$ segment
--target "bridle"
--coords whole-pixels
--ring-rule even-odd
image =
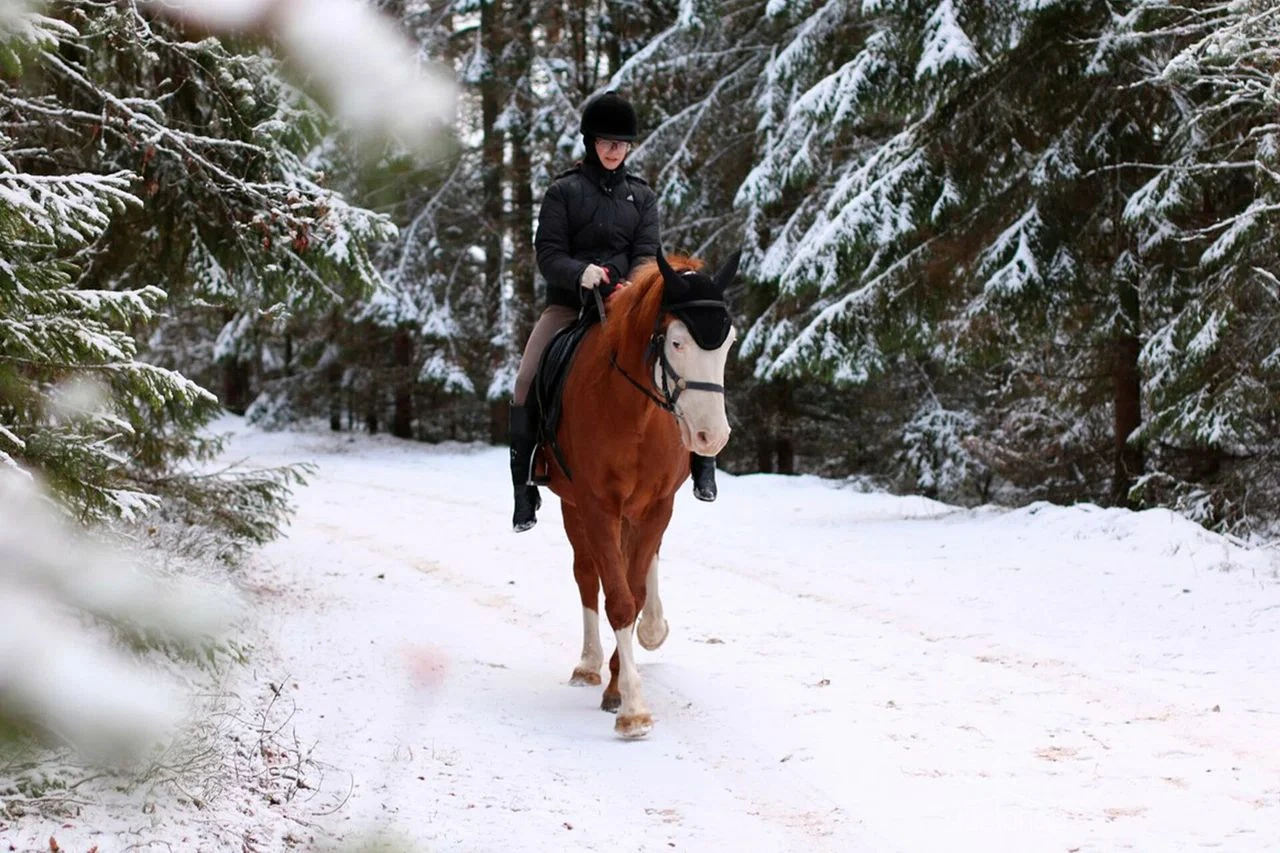
[[[655,326],[645,351],[645,364],[651,366],[656,360],[661,366],[661,382],[653,381],[653,370],[649,370],[651,390],[636,380],[617,363],[615,351],[610,354],[610,364],[632,385],[662,409],[674,415],[678,399],[685,390],[697,390],[725,395],[724,385],[708,382],[687,380],[680,376],[665,355],[665,333],[662,326],[663,313],[671,313],[677,310],[692,308],[719,308],[727,311],[726,303],[721,300],[705,299],[688,301],[666,306],[655,321]]]

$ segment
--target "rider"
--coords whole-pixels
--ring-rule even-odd
[[[514,491],[513,529],[519,533],[534,526],[541,501],[537,487],[530,482],[532,456],[537,444],[536,408],[525,406],[542,353],[556,333],[572,323],[597,287],[603,298],[660,250],[657,196],[643,179],[626,171],[625,160],[638,133],[638,120],[632,105],[612,89],[587,101],[579,124],[586,151],[582,161],[557,177],[546,193],[540,211],[535,243],[538,267],[547,284],[547,303],[528,339],[518,371],[510,413],[510,461]],[[704,501],[716,500],[715,459],[690,454],[695,496]]]

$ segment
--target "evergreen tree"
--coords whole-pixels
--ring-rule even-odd
[[[25,152],[19,167],[49,171],[129,172],[136,175],[136,193],[145,201],[117,218],[80,276],[88,286],[110,289],[162,282],[181,315],[162,327],[154,351],[166,363],[219,390],[225,405],[242,412],[251,400],[252,373],[287,359],[289,326],[299,314],[322,313],[337,302],[371,291],[380,281],[366,248],[395,234],[388,220],[352,206],[325,185],[324,125],[315,106],[283,79],[279,64],[271,55],[225,38],[189,39],[178,24],[146,16],[137,2],[86,2],[59,2],[49,10],[74,29],[52,50],[41,53],[37,88],[17,89],[7,102]],[[210,352],[205,342],[209,326],[217,333]]]
[[[1109,24],[1107,9],[1090,3],[956,5],[943,2],[888,2],[861,9],[823,3],[793,25],[766,78],[765,153],[740,195],[757,246],[752,269],[771,289],[771,303],[743,344],[762,378],[813,375],[845,385],[887,384],[898,389],[898,474],[910,487],[955,496],[985,492],[986,467],[1013,458],[1036,470],[1019,483],[1050,497],[1060,489],[1095,498],[1124,493],[1141,465],[1120,457],[1106,469],[1107,423],[1095,417],[1109,401],[1122,402],[1131,390],[1119,381],[1123,343],[1139,333],[1122,310],[1126,288],[1111,272],[1125,266],[1125,240],[1115,236],[1115,214],[1124,197],[1113,167],[1141,148],[1159,111],[1144,103],[1136,121],[1126,118],[1135,105],[1120,76],[1095,65],[1088,41]],[[1114,424],[1120,448],[1138,423]]]
[[[4,199],[10,276],[3,298],[6,456],[43,474],[81,518],[137,517],[148,510],[221,528],[234,541],[261,541],[275,534],[296,469],[203,476],[190,464],[213,458],[220,443],[198,431],[219,409],[215,398],[174,370],[210,358],[191,378],[209,380],[211,362],[221,360],[234,378],[248,350],[286,343],[289,323],[301,312],[322,310],[347,294],[365,292],[379,281],[365,246],[392,233],[386,220],[355,208],[321,185],[321,173],[305,162],[318,128],[305,101],[281,81],[268,55],[234,52],[217,39],[188,40],[170,23],[145,17],[135,2],[99,3],[57,3],[49,16],[22,16],[5,43],[7,76],[0,87],[5,179],[15,190]],[[55,408],[62,387],[89,376],[102,391],[101,412]],[[139,360],[135,334],[154,328],[152,357]]]
[[[1280,296],[1276,233],[1278,136],[1275,117],[1280,101],[1271,82],[1280,47],[1274,5],[1256,2],[1190,8],[1161,3],[1140,3],[1121,21],[1107,48],[1139,50],[1146,88],[1166,92],[1176,111],[1162,126],[1163,157],[1141,165],[1144,182],[1128,198],[1122,215],[1136,234],[1137,256],[1150,286],[1143,289],[1140,310],[1148,329],[1140,354],[1146,420],[1137,438],[1148,451],[1149,467],[1134,493],[1145,503],[1173,506],[1204,523],[1240,524],[1249,514],[1274,516],[1280,509],[1280,483],[1273,474],[1280,435],[1276,299]]]

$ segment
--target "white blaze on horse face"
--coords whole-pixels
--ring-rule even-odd
[[[675,414],[680,426],[682,441],[687,449],[704,456],[716,456],[728,441],[730,431],[723,393],[685,388],[679,395],[675,409]],[[682,321],[674,318],[667,327],[664,345],[667,360],[678,375],[687,382],[707,382],[723,386],[725,368],[729,350],[736,338],[736,330],[731,330],[722,345],[714,350],[704,350],[699,347]],[[662,381],[662,365],[655,364],[655,380],[660,388]]]

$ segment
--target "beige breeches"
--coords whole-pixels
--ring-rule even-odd
[[[552,304],[544,309],[531,332],[522,356],[514,388],[514,404],[518,406],[524,405],[531,387],[544,350],[557,332],[573,323],[578,318],[578,310],[570,307]]]

